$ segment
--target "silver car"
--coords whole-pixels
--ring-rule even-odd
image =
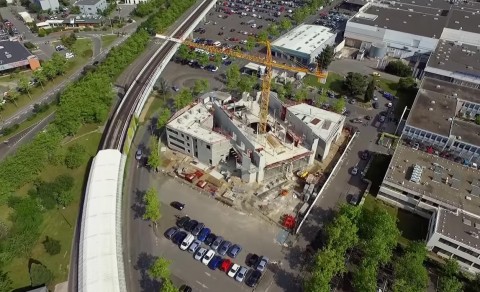
[[[198,249],[194,255],[194,259],[197,260],[201,260],[201,259],[205,254],[208,251],[204,248],[202,247]]]
[[[239,282],[243,282],[248,271],[248,268],[241,266],[235,277],[235,280]]]
[[[195,253],[198,248],[200,247],[201,243],[199,240],[196,240],[191,243],[191,244],[188,248],[188,252],[191,253]]]
[[[218,236],[211,245],[211,247],[213,250],[217,250],[224,240],[223,241],[223,237],[219,236]]]
[[[269,261],[270,260],[266,257],[262,256],[259,261],[257,265],[256,270],[261,271],[259,272],[263,272],[265,269]]]

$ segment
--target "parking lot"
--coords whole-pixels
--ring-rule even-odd
[[[164,257],[172,261],[170,268],[174,283],[179,286],[186,284],[192,287],[195,291],[249,291],[253,290],[244,283],[240,283],[229,277],[226,273],[219,270],[212,270],[199,261],[195,260],[192,254],[182,250],[170,240],[161,235],[169,228],[176,225],[177,216],[187,215],[191,218],[203,223],[217,235],[236,244],[240,245],[243,249],[235,259],[225,256],[221,258],[228,258],[239,265],[246,266],[247,255],[254,253],[268,257],[271,262],[280,262],[283,258],[282,247],[275,241],[281,229],[257,218],[237,211],[225,206],[211,198],[199,193],[171,178],[162,176],[158,181],[158,192],[161,196],[162,204],[161,210],[162,218],[158,226],[158,236],[155,240],[153,255]],[[275,286],[274,276],[275,264],[269,263],[256,289],[264,292],[270,287],[270,291],[279,291]],[[182,212],[169,205],[172,201],[180,201],[186,205]]]

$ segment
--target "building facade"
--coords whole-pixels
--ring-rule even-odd
[[[80,9],[81,14],[84,15],[99,15],[106,9],[107,9],[108,5],[106,0],[81,0],[76,3],[76,4]]]
[[[59,7],[60,6],[58,0],[34,0],[34,3],[38,4],[41,8],[41,9],[46,11],[49,10],[57,10]]]

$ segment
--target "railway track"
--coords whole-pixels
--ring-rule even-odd
[[[122,151],[128,129],[135,110],[145,90],[147,85],[151,80],[153,74],[157,68],[165,59],[168,54],[177,43],[171,41],[167,41],[160,51],[147,66],[140,76],[135,81],[118,107],[107,124],[104,134],[101,146],[101,149],[115,149]],[[211,1],[205,1],[174,34],[173,38],[181,38],[185,32],[205,9],[211,4]]]

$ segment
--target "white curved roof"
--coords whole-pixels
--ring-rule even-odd
[[[79,247],[78,291],[82,292],[100,291],[117,292],[125,291],[124,269],[122,256],[121,233],[121,190],[125,158],[119,151],[110,149],[99,151],[92,163],[86,190],[82,220]]]

